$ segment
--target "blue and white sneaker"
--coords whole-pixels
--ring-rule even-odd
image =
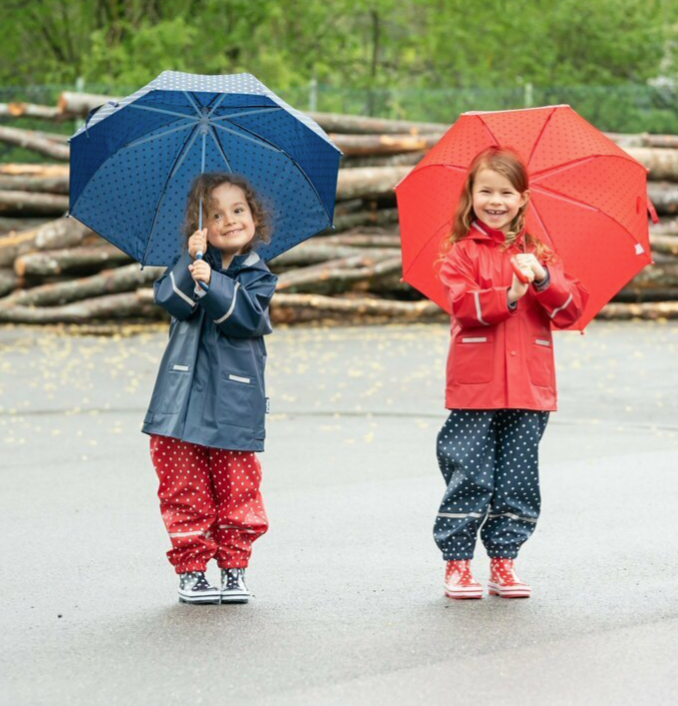
[[[221,601],[221,593],[219,589],[208,582],[205,576],[204,572],[188,572],[180,574],[180,584],[178,593],[180,602],[195,604],[219,604]]]
[[[245,569],[239,568],[221,569],[221,603],[247,603],[251,595],[245,583]]]

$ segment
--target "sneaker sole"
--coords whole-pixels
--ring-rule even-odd
[[[454,591],[450,591],[445,588],[445,596],[452,599],[481,599],[483,594],[481,589],[474,590]]]
[[[504,598],[527,598],[531,597],[531,587],[504,588],[497,584],[492,583],[488,583],[488,594]]]
[[[189,604],[217,604],[221,603],[221,596],[219,593],[210,595],[200,596],[182,595],[180,592],[179,597],[179,602]]]
[[[237,603],[244,604],[249,602],[250,596],[222,596],[221,601],[222,604],[227,603]]]

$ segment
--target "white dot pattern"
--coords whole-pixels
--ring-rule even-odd
[[[158,495],[163,519],[173,547],[166,555],[177,573],[204,571],[209,560],[215,557],[220,568],[244,568],[248,565],[253,542],[268,530],[268,522],[260,492],[261,466],[254,452],[225,450],[207,447],[153,434],[150,439],[150,453],[159,481]]]
[[[489,557],[515,558],[520,548],[533,532],[540,512],[540,497],[538,473],[538,447],[549,418],[549,412],[511,409],[495,410],[453,410],[438,435],[437,444],[438,462],[447,486],[434,527],[434,538],[446,561],[473,559],[478,531]]]

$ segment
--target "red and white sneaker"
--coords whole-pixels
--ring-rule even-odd
[[[445,595],[450,598],[459,599],[477,599],[482,598],[482,586],[473,577],[470,570],[470,560],[454,560],[446,562],[445,579],[444,583]]]
[[[488,584],[489,594],[499,596],[503,598],[529,598],[531,594],[531,587],[527,584],[520,580],[513,566],[513,559],[493,557],[490,563],[490,578]]]

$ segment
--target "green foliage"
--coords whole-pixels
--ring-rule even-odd
[[[319,81],[319,109],[449,121],[465,109],[499,109],[524,105],[526,84],[533,85],[534,104],[565,101],[608,126],[633,123],[643,115],[656,125],[666,125],[676,112],[675,94],[645,88],[642,96],[623,89],[630,84],[641,85],[656,77],[677,80],[675,55],[678,50],[678,0],[483,0],[482,4],[461,0],[209,0],[7,0],[0,32],[0,85],[71,84],[83,76],[87,89],[124,93],[139,87],[167,68],[206,74],[248,71],[301,107],[306,107],[309,80]],[[576,93],[581,86],[606,86],[608,91],[591,87],[588,93]]]

